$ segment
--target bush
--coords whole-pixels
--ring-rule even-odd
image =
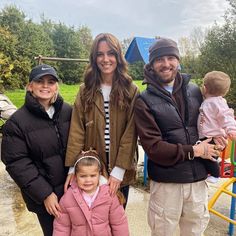
[[[143,70],[145,64],[143,63],[145,62],[139,61],[132,64],[129,64],[129,74],[133,79],[134,80],[143,80],[144,77]]]

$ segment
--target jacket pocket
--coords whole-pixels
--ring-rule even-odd
[[[149,202],[148,217],[148,223],[152,231],[156,231],[155,230],[157,223],[160,223],[160,219],[162,218],[164,213],[164,209],[156,204],[152,201]]]

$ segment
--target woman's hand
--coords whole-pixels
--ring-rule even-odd
[[[44,204],[47,211],[50,215],[54,215],[54,217],[59,217],[59,211],[61,211],[60,204],[59,206],[57,195],[53,192],[44,200]]]
[[[219,156],[220,154],[220,150],[224,149],[223,148],[223,146],[219,144],[210,144],[208,143],[212,140],[210,139],[206,139],[208,140],[205,140],[196,145],[193,146],[194,156],[195,157],[200,157],[204,159],[208,159],[212,161],[216,161],[217,160],[213,157],[215,156]]]
[[[117,192],[120,187],[121,181],[116,178],[112,176],[109,176],[108,182],[109,186],[109,188],[111,196],[114,196]]]
[[[68,188],[71,184],[74,178],[74,174],[68,174],[64,185],[64,194],[66,192]]]

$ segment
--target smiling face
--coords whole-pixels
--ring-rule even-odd
[[[174,56],[162,56],[164,57],[156,58],[153,62],[152,67],[155,73],[158,75],[161,82],[162,83],[166,85],[172,85],[174,82],[174,80],[178,71],[179,64],[179,60]]]
[[[99,178],[100,174],[99,173],[99,169],[98,165],[93,165],[87,166],[81,165],[80,167],[79,165],[79,170],[77,171],[76,176],[77,183],[79,188],[88,194],[91,194],[95,192],[97,188],[99,182]]]
[[[110,47],[107,42],[103,40],[99,42],[98,47],[96,61],[98,67],[101,73],[101,75],[102,79],[106,79],[104,80],[111,79],[111,81],[113,77],[116,69],[117,67],[117,63],[116,54]]]
[[[33,80],[28,86],[28,90],[32,93],[34,97],[36,97],[40,104],[42,104],[46,109],[49,105],[50,107],[50,102],[53,97],[57,94],[58,90],[58,84],[56,80],[53,76],[49,75],[46,75],[36,80]]]

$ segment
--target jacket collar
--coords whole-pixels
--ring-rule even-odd
[[[171,94],[166,90],[163,87],[159,80],[157,75],[154,72],[150,64],[146,64],[144,70],[144,74],[145,78],[143,82],[143,84],[147,84],[147,91],[165,99],[167,101],[176,107],[179,112],[180,115],[186,124],[188,124],[189,116],[188,107],[187,86],[190,80],[191,76],[186,74],[182,74],[178,72],[177,73],[174,84],[172,94]]]
[[[91,212],[88,207],[85,201],[82,196],[82,192],[80,190],[77,186],[75,182],[73,182],[71,187],[72,189],[72,193],[74,197],[74,198],[84,215],[84,217],[85,217],[88,224],[92,232],[92,225],[90,220],[91,218]]]
[[[50,119],[47,113],[44,108],[37,100],[28,90],[25,97],[25,105],[29,111],[33,113],[37,116],[42,117],[40,118]],[[63,100],[61,96],[59,94],[54,104],[53,105],[55,109],[55,114],[54,112],[53,118],[57,118],[61,109],[63,104]]]
[[[101,192],[102,192],[102,194],[100,193],[99,200],[100,201],[96,201],[95,199],[93,206],[92,204],[92,208],[97,205],[102,204],[102,203],[107,201],[109,193],[109,190],[108,181],[105,177],[101,175],[99,179],[99,192]],[[82,199],[83,199],[82,195],[82,191],[79,189],[75,178],[74,180],[71,184],[71,186],[73,193],[76,193],[75,197],[76,199],[76,195],[81,195]],[[80,194],[77,194],[78,193]]]
[[[76,181],[74,180],[71,185],[72,191],[72,193],[76,201],[84,215],[91,230],[92,231],[91,215],[91,211],[87,205],[82,195],[82,191],[78,188]],[[110,195],[109,192],[109,186],[106,184],[102,184],[104,185],[99,186],[99,194],[98,192],[99,197],[97,196],[99,198],[96,198],[91,207],[91,209],[94,208],[99,205],[103,204],[108,201]]]

